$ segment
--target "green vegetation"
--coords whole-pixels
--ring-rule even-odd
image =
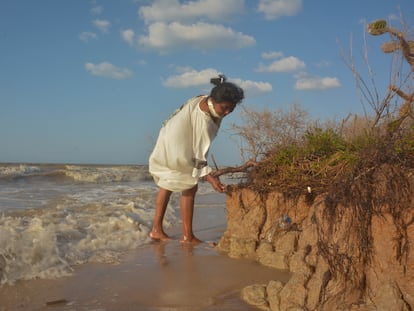
[[[401,81],[400,85],[390,84],[383,100],[379,99],[377,90],[369,90],[361,75],[355,71],[354,66],[350,66],[359,85],[365,88],[360,90],[373,109],[373,115],[358,116],[353,114],[340,122],[328,121],[323,123],[311,121],[306,111],[302,110],[299,105],[294,105],[287,111],[278,110],[274,112],[266,111],[261,112],[244,110],[242,117],[245,125],[239,126],[233,125],[233,131],[244,140],[242,156],[253,159],[258,163],[248,174],[248,179],[245,185],[263,193],[273,190],[278,190],[290,196],[305,194],[339,193],[336,188],[340,183],[342,187],[348,188],[359,179],[380,169],[386,164],[392,166],[401,173],[401,183],[405,184],[407,178],[412,178],[414,167],[414,92],[407,94],[405,90],[414,90],[412,63],[414,63],[414,45],[412,41],[406,41],[403,33],[387,26],[386,22],[382,20],[369,25],[368,30],[377,36],[389,32],[394,38],[393,45],[397,47],[393,53],[398,53],[400,64],[404,59],[409,69],[405,74],[401,67],[390,75],[400,77],[390,81]],[[335,195],[337,203],[347,198]],[[389,192],[390,197],[396,193]],[[346,196],[353,195],[349,192]]]
[[[273,145],[256,167],[251,172],[249,176],[249,184],[258,191],[265,192],[275,188],[283,192],[293,194],[300,194],[308,191],[308,187],[320,193],[329,191],[329,187],[334,181],[347,175],[357,177],[365,170],[369,170],[386,163],[403,167],[409,170],[414,168],[414,122],[402,130],[392,132],[381,129],[364,129],[359,132],[347,137],[345,133],[354,130],[348,128],[347,131],[340,129],[315,127],[309,128],[301,138],[295,142],[285,145]]]

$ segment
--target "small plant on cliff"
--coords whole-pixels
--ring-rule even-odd
[[[319,127],[315,127],[307,131],[305,135],[306,147],[306,153],[317,156],[325,158],[332,156],[335,153],[339,151],[345,151],[346,147],[346,143],[342,137],[331,128],[323,129]]]
[[[273,111],[266,109],[262,111],[250,110],[244,107],[241,115],[242,125],[232,124],[232,132],[242,139],[241,148],[242,158],[248,158],[257,161],[261,160],[274,146],[284,147],[298,144],[306,131],[310,120],[307,112],[301,108],[298,104],[293,104],[287,111],[280,109]]]

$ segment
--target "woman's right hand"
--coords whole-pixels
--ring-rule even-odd
[[[210,183],[214,190],[215,190],[218,192],[222,193],[226,191],[226,186],[220,182],[219,178],[215,177],[210,174],[206,178],[209,183]]]

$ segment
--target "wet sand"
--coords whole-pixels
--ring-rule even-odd
[[[238,311],[257,310],[243,302],[239,297],[240,290],[245,286],[256,283],[266,283],[271,279],[288,280],[288,274],[277,270],[264,267],[252,261],[232,259],[219,253],[206,243],[194,247],[181,245],[178,240],[180,236],[180,228],[168,228],[167,232],[172,236],[173,240],[166,242],[151,242],[125,255],[123,263],[115,265],[92,263],[75,267],[72,276],[51,280],[38,280],[22,281],[12,286],[0,286],[0,311],[29,310],[77,310],[104,311],[141,310],[145,311],[202,310],[230,310]],[[197,237],[206,241],[218,241],[226,228],[225,208],[196,208],[194,226]]]

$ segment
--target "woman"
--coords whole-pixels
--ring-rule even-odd
[[[212,78],[211,82],[214,86],[209,95],[201,95],[191,99],[172,114],[170,118],[164,122],[159,134],[155,147],[149,159],[149,170],[160,190],[157,196],[153,227],[149,237],[155,240],[169,240],[168,236],[163,229],[163,221],[166,209],[172,192],[181,191],[180,207],[182,220],[182,243],[199,244],[200,240],[194,236],[192,226],[195,195],[197,191],[197,185],[200,178],[206,179],[217,192],[225,192],[225,186],[216,178],[210,174],[212,170],[207,164],[207,157],[210,146],[218,131],[222,118],[226,116],[233,111],[237,104],[243,100],[244,96],[243,90],[233,83],[227,82],[225,76],[221,75],[217,78]]]

